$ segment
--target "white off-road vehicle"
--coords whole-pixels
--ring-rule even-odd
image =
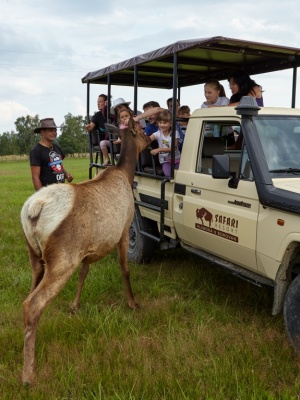
[[[203,83],[210,78],[225,79],[233,68],[245,68],[251,74],[261,73],[293,68],[292,108],[260,108],[253,97],[244,97],[237,107],[217,107],[195,110],[189,119],[182,150],[179,169],[175,171],[173,166],[171,178],[162,176],[158,170],[159,165],[148,148],[141,154],[134,181],[135,214],[130,231],[129,259],[137,263],[150,262],[154,250],[171,249],[179,246],[209,261],[212,266],[218,265],[238,276],[257,285],[265,285],[274,287],[273,315],[283,311],[288,334],[295,351],[300,352],[300,130],[300,110],[295,108],[296,78],[297,68],[300,64],[300,49],[216,37],[202,40],[179,42],[158,50],[88,74],[82,80],[88,84],[107,84],[109,97],[112,85],[133,85],[135,89],[135,109],[137,105],[137,87],[173,88],[173,103],[180,96],[180,87]],[[94,167],[101,168],[100,164],[94,161],[94,149],[91,135],[91,151],[90,174]],[[177,116],[173,114],[173,127]]]

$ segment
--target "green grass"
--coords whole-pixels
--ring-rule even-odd
[[[0,162],[0,305],[0,399],[87,399],[146,400],[176,399],[203,400],[300,399],[299,363],[292,350],[283,326],[282,316],[271,317],[272,291],[267,288],[259,288],[240,280],[180,249],[157,253],[151,265],[131,265],[131,278],[133,290],[141,308],[134,312],[127,308],[116,252],[92,266],[82,293],[80,310],[76,315],[69,314],[69,307],[75,294],[78,276],[74,274],[60,294],[46,309],[39,324],[37,338],[37,375],[35,383],[28,388],[21,383],[23,336],[22,303],[30,290],[31,276],[27,250],[21,228],[19,216],[22,205],[27,197],[33,193],[28,161]],[[66,159],[65,166],[75,176],[74,183],[88,178],[88,159]]]

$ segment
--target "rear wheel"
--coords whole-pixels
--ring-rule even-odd
[[[149,238],[141,234],[140,230],[148,232],[153,234],[153,232],[156,227],[154,222],[146,219],[142,217],[136,208],[133,220],[130,227],[129,234],[129,238],[128,259],[133,262],[138,263],[147,263],[151,261],[156,245],[156,243]]]

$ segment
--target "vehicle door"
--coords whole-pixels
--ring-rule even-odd
[[[246,148],[241,149],[240,127],[236,122],[225,120],[219,121],[208,121],[203,123],[200,136],[198,152],[195,158],[191,157],[190,170],[188,174],[178,171],[177,180],[185,185],[185,196],[178,195],[181,200],[181,208],[174,216],[176,230],[181,231],[185,243],[251,269],[256,270],[257,266],[255,253],[259,202],[255,184],[253,178]],[[212,174],[212,157],[216,154],[227,154],[230,158],[230,169],[239,179],[237,187],[230,187],[229,179],[213,179]]]

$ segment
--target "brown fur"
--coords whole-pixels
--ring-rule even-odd
[[[77,267],[82,262],[77,292],[72,305],[72,310],[77,310],[80,305],[80,295],[85,278],[89,270],[89,264],[96,262],[107,255],[113,248],[117,247],[122,276],[125,284],[128,307],[133,308],[137,306],[131,289],[127,255],[129,240],[129,228],[134,214],[134,201],[132,191],[132,186],[138,153],[150,145],[150,139],[139,129],[134,135],[130,129],[121,131],[122,148],[119,161],[116,167],[108,167],[99,174],[92,180],[72,185],[52,185],[37,192],[26,201],[22,209],[21,216],[22,223],[27,242],[32,270],[32,285],[30,293],[23,304],[24,326],[25,330],[24,341],[24,355],[23,382],[30,383],[34,379],[35,369],[35,344],[37,324],[46,306],[57,296]]]

